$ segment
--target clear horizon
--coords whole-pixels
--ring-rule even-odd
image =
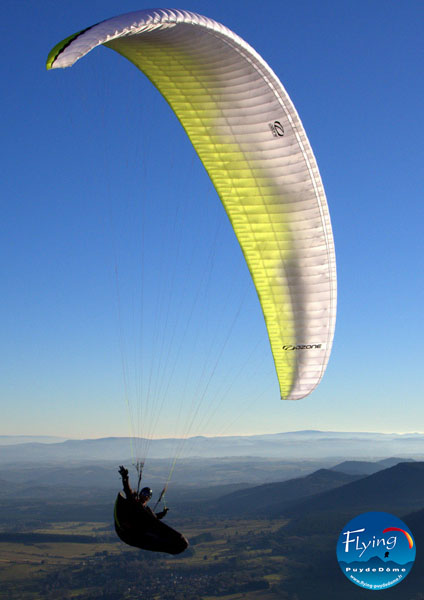
[[[321,429],[317,430],[300,430],[280,431],[263,433],[259,432],[251,433],[236,433],[223,435],[205,434],[198,436],[194,435],[189,437],[223,438],[228,437],[249,437],[256,436],[294,434],[308,432],[346,434],[353,434],[357,433],[361,434],[392,435],[400,436],[409,435],[424,435],[424,432],[414,430],[404,432],[388,431],[352,430],[326,430]],[[22,433],[23,434],[0,434],[0,439],[5,438],[17,438],[21,437],[28,438],[48,438],[66,440],[76,440],[81,441],[90,439],[95,440],[112,438],[123,439],[129,439],[133,436],[126,435],[82,437],[72,437],[60,435],[51,435]],[[157,440],[163,440],[176,437],[169,434],[159,437],[152,436],[148,439]]]

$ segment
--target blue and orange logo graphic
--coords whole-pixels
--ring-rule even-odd
[[[340,534],[337,545],[337,557],[340,567],[347,578],[360,587],[372,590],[383,590],[398,584],[408,575],[414,563],[416,551],[415,544],[412,534],[405,524],[398,518],[388,513],[380,512],[369,512],[357,516],[346,525]]]

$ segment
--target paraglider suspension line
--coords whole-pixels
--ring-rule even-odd
[[[138,476],[137,491],[137,495],[139,494],[141,485],[143,469],[144,467],[144,462],[142,461],[138,461],[135,465],[136,471],[137,469]]]
[[[167,483],[161,492],[159,498],[156,503],[153,510],[154,513],[156,509],[159,504],[162,500],[163,499],[165,509],[166,507],[165,495],[167,488]]]

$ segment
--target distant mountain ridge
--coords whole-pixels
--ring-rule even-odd
[[[20,444],[29,443],[57,443],[62,442],[67,440],[69,438],[54,436],[42,436],[20,435],[0,435],[0,446],[4,446]]]
[[[424,462],[402,462],[394,466],[383,469],[369,476],[347,475],[337,471],[326,469],[320,469],[307,476],[282,482],[272,483],[238,490],[210,501],[203,508],[209,514],[220,514],[225,518],[229,516],[241,518],[287,518],[291,521],[284,531],[286,535],[313,534],[321,531],[325,522],[327,530],[336,533],[354,516],[371,511],[388,512],[404,519],[416,536],[422,538],[424,534]]]
[[[219,498],[210,505],[215,509],[226,515],[241,516],[257,516],[261,514],[268,515],[281,511],[295,503],[321,492],[326,492],[335,488],[351,482],[363,476],[359,475],[351,475],[328,469],[320,469],[304,477],[300,477],[281,482],[276,482],[239,490]]]
[[[364,461],[345,461],[331,468],[331,470],[346,473],[362,475],[373,474],[385,468],[388,468],[402,462],[412,462],[414,459],[397,458],[393,457],[393,458],[384,459],[376,462]]]
[[[343,432],[300,431],[283,433],[243,436],[213,437],[193,437],[186,441],[184,456],[204,458],[221,457],[265,457],[292,460],[338,459],[377,460],[389,456],[400,455],[406,458],[424,458],[424,434],[419,433],[397,434],[389,434],[361,432]],[[24,436],[20,443],[4,443],[16,436],[0,436],[0,463],[33,462],[58,462],[78,460],[107,460],[124,461],[130,454],[130,438],[108,438],[77,440],[62,440],[57,442],[47,436],[41,441],[30,441],[30,436]],[[149,454],[151,458],[168,458],[174,456],[179,440],[170,438],[151,440]]]
[[[350,472],[352,461],[346,461],[329,469],[321,468],[307,475],[279,482],[273,482],[237,490],[222,496],[210,504],[211,508],[227,515],[252,517],[261,514],[268,516],[282,516],[286,514],[295,515],[305,507],[307,512],[326,511],[330,505],[335,511],[340,507],[330,499],[340,496],[342,500],[339,506],[348,507],[359,504],[361,495],[366,502],[375,501],[375,485],[379,499],[382,491],[386,496],[384,502],[395,500],[399,493],[403,501],[405,490],[405,477],[400,475],[406,471],[411,477],[410,487],[412,492],[410,503],[411,508],[421,507],[420,495],[422,467],[416,466],[424,463],[417,463],[408,471],[410,461],[404,462],[399,458],[389,458],[377,463],[354,462],[354,473]],[[401,488],[392,493],[391,485],[401,484]],[[414,491],[417,486],[416,501],[414,499]],[[379,477],[374,476],[377,472],[381,472]],[[372,477],[368,472],[372,467]],[[359,470],[360,464],[362,468],[362,474]],[[347,493],[343,492],[347,487]]]
[[[402,462],[394,466],[336,488],[311,497],[287,508],[283,506],[275,510],[271,516],[275,517],[284,515],[293,518],[300,518],[313,515],[317,516],[343,512],[354,515],[370,511],[380,511],[392,513],[401,516],[413,511],[418,511],[423,508],[424,500],[424,462]]]

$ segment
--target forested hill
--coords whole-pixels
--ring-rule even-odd
[[[373,462],[375,461],[356,461],[350,460],[344,461],[331,468],[331,470],[338,471],[349,474],[366,475],[370,475],[382,470],[396,465],[401,462],[416,462],[412,459],[409,459],[396,457],[392,457]]]
[[[265,484],[235,491],[210,502],[207,506],[209,511],[229,516],[252,517],[287,517],[295,518],[322,513],[338,514],[339,512],[356,514],[373,510],[392,512],[400,515],[421,509],[424,504],[424,462],[404,462],[370,475],[354,475],[326,469],[321,469],[305,477],[297,478],[282,482]]]
[[[306,515],[331,514],[341,513],[358,514],[369,511],[383,511],[395,514],[399,516],[422,509],[424,504],[424,462],[409,463],[402,463],[374,474],[322,493],[288,507],[284,505],[272,512],[274,517],[285,515],[292,517],[302,517]]]
[[[296,502],[317,494],[328,491],[356,480],[362,475],[351,475],[326,469],[320,469],[309,475],[281,482],[265,484],[236,491],[210,503],[210,509],[226,515],[243,516],[257,516],[261,514],[265,516],[279,512]]]

